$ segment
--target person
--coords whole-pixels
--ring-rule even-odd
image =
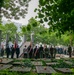
[[[12,44],[11,51],[11,58],[14,58],[14,53],[15,51],[13,46]]]
[[[39,57],[42,58],[43,58],[43,49],[42,45],[40,45],[39,50]]]
[[[69,44],[68,49],[69,56],[71,59],[72,55],[71,57],[72,49],[70,45]]]
[[[7,44],[6,51],[7,58],[9,58],[10,52],[9,44],[8,46]]]
[[[39,54],[37,46],[35,46],[34,51],[34,55],[35,59],[37,59]]]
[[[4,48],[2,46],[1,51],[1,55],[3,58],[4,54]]]
[[[16,50],[16,58],[19,58],[20,50],[19,46],[17,45],[15,52]]]
[[[55,59],[57,50],[54,45],[53,52],[54,56],[53,56]]]
[[[44,57],[47,58],[48,58],[49,52],[48,48],[46,47],[48,46],[45,46],[44,51]]]
[[[4,54],[4,47],[2,45],[1,51],[1,55],[3,58]]]
[[[24,58],[27,58],[27,46],[25,45],[23,50]]]
[[[50,56],[52,60],[53,57],[53,48],[51,44],[50,51]]]
[[[32,58],[33,50],[32,44],[31,43],[28,47],[28,50],[29,58]]]

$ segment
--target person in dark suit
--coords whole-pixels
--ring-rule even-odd
[[[53,49],[53,55],[55,56],[53,56],[55,59],[57,51],[55,45]]]
[[[71,59],[72,55],[71,57],[72,51],[72,49],[70,45],[69,44],[68,49],[69,56]]]
[[[39,55],[38,49],[37,46],[34,48],[34,55],[35,59],[37,59]]]
[[[40,45],[39,50],[39,57],[42,58],[43,58],[43,49],[42,45]]]
[[[24,58],[27,58],[27,54],[28,56],[27,51],[27,46],[25,45],[23,50]]]
[[[33,54],[33,49],[32,45],[29,45],[28,50],[29,58],[32,58]]]
[[[12,44],[11,51],[11,58],[14,58],[14,53],[15,51],[13,46]]]
[[[1,51],[1,55],[3,58],[4,54],[4,47],[2,45]]]
[[[50,50],[50,56],[52,60],[53,58],[53,47],[51,45]]]
[[[20,50],[19,46],[17,46],[16,49],[16,58],[19,58]]]
[[[8,59],[10,54],[10,49],[8,45],[6,48],[6,53]]]
[[[44,53],[44,57],[47,58],[48,58],[49,52],[49,51],[46,45],[45,44]]]

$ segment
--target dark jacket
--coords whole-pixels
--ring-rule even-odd
[[[17,46],[16,50],[16,54],[20,54],[20,50]]]
[[[9,54],[10,54],[10,48],[8,46],[6,49],[6,53]]]

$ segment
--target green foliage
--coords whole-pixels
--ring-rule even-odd
[[[25,18],[25,14],[27,14],[28,8],[28,2],[29,4],[30,0],[21,0],[23,1],[20,0],[16,1],[18,0],[13,1],[15,0],[0,0],[0,18],[1,20],[1,16],[3,16],[9,19],[16,19],[17,20],[21,18],[19,17]],[[2,13],[3,15],[1,15]],[[23,9],[23,7],[24,7],[24,8]]]
[[[0,7],[4,6],[3,5],[4,0],[0,0]]]
[[[45,0],[39,0],[40,5],[44,6],[45,5],[47,1]]]
[[[24,62],[24,66],[27,67],[33,67],[33,64],[32,64],[30,59],[27,59],[22,62]]]
[[[71,68],[72,65],[67,64],[63,61],[65,60],[59,60],[58,63],[60,63],[52,66],[54,68]]]
[[[4,28],[4,27],[1,23],[0,25],[0,30],[3,30]]]
[[[30,31],[31,29],[31,25],[29,23],[27,26],[27,31]]]
[[[40,23],[33,18],[32,17],[29,21],[28,25],[25,25],[21,27],[22,33],[22,35],[25,34],[27,35],[27,40],[30,41],[30,37],[29,37],[32,32],[34,33],[34,43],[39,43],[40,42],[48,44],[58,45],[56,44],[68,45],[70,40],[70,36],[68,32],[65,33],[60,36],[62,37],[59,37],[60,33],[58,35],[58,29],[56,32],[56,29],[54,33],[54,29],[52,32],[49,32],[49,28],[45,28],[45,26],[40,24]],[[50,29],[52,29],[51,26]]]
[[[7,23],[4,25],[0,25],[1,30],[0,28],[1,31],[2,29],[2,40],[5,41],[6,39],[6,34],[10,35],[9,36],[9,41],[10,41],[14,42],[15,38],[15,35],[18,34],[18,39],[20,40],[19,34],[17,32],[17,28],[14,23],[10,22],[11,23]]]
[[[58,30],[59,35],[62,34],[63,34],[67,31],[71,31],[74,32],[74,28],[73,30],[74,26],[74,20],[73,22],[74,16],[74,1],[72,0],[47,0],[49,1],[43,0],[39,0],[39,8],[35,10],[37,11],[38,9],[38,18],[40,18],[40,23],[42,23],[47,22],[50,27],[49,30],[53,31]]]
[[[21,30],[23,33],[23,34],[27,32],[27,27],[26,26],[22,26],[21,29]]]
[[[39,26],[39,22],[32,17],[29,21],[29,24],[32,26],[30,27],[35,27]]]
[[[25,73],[17,72],[11,72],[8,70],[1,70],[0,73],[0,75],[29,75],[29,73],[23,74]]]

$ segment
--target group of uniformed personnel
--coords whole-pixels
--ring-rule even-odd
[[[11,58],[14,58],[14,53],[16,53],[16,58],[19,58],[20,50],[19,46],[17,45],[16,49],[12,44],[12,47],[9,48],[9,46],[6,47],[6,55],[8,59],[11,54]]]
[[[44,45],[44,48],[41,44],[40,47],[36,46],[34,47],[30,44],[27,48],[25,44],[25,46],[23,50],[24,56],[24,58],[37,58],[35,59],[40,58],[50,58],[48,57],[53,58],[55,58],[56,52],[56,48],[51,46],[50,48],[47,48],[47,45]]]

